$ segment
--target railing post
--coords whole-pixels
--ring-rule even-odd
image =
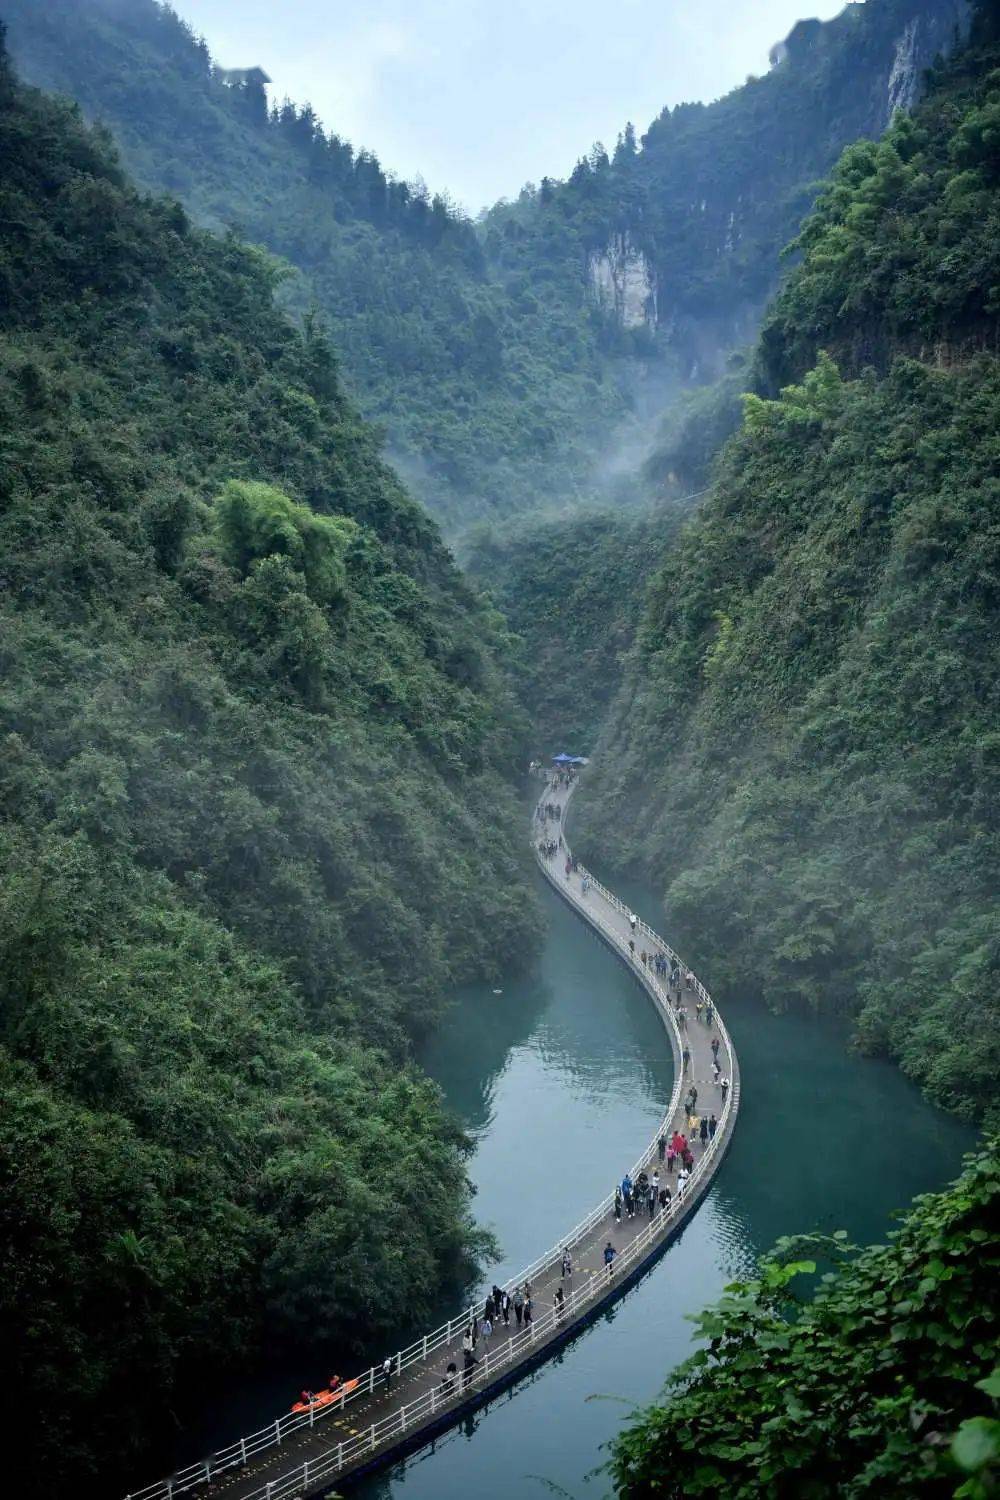
[[[240,1438],[241,1459],[241,1463],[245,1465],[247,1460],[246,1449],[246,1442],[245,1438]]]
[[[206,1482],[211,1482],[211,1459],[204,1461],[205,1476]]]
[[[426,1361],[427,1355],[428,1336],[425,1334],[422,1340],[422,1359]]]
[[[370,1429],[370,1445],[372,1450],[374,1450],[376,1442],[375,1435],[375,1425],[373,1422]]]
[[[375,1373],[374,1366],[371,1366],[369,1371],[368,1392],[372,1395],[374,1388],[374,1379]]]
[[[281,1422],[280,1418],[275,1420],[275,1425],[276,1442],[279,1446],[282,1440]]]
[[[401,1360],[402,1356],[400,1351],[396,1354],[395,1365],[395,1372],[397,1377],[400,1375],[402,1367]]]
[[[315,1410],[315,1402],[309,1402],[309,1425],[311,1429],[314,1426]]]
[[[342,1468],[343,1462],[343,1451],[344,1445],[342,1440],[338,1445],[337,1454],[337,1461],[338,1471]]]
[[[309,1481],[309,1461],[307,1458],[303,1463],[303,1470],[302,1481],[305,1486]]]
[[[437,1387],[432,1385],[430,1395],[430,1409],[432,1414],[435,1412],[436,1408]]]

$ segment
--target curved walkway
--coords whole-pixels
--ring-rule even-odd
[[[660,1128],[630,1171],[633,1179],[652,1162],[674,1194],[672,1203],[651,1218],[645,1210],[616,1224],[611,1194],[544,1255],[504,1286],[510,1291],[529,1280],[536,1315],[529,1328],[499,1327],[477,1346],[478,1363],[464,1382],[462,1340],[475,1308],[463,1313],[394,1355],[388,1387],[380,1366],[365,1371],[346,1393],[301,1413],[287,1415],[172,1477],[131,1493],[127,1500],[170,1500],[189,1493],[232,1500],[304,1500],[419,1447],[549,1355],[644,1272],[696,1209],[724,1155],[740,1104],[739,1064],[720,1016],[711,1030],[695,1018],[695,1002],[711,998],[696,978],[680,994],[640,961],[641,950],[675,959],[673,951],[646,923],[638,922],[631,954],[629,914],[623,903],[581,867],[566,873],[567,843],[550,859],[538,853],[539,839],[558,839],[564,820],[545,820],[543,805],[557,803],[563,815],[576,785],[547,786],[532,820],[532,842],[543,874],[560,894],[630,968],[655,1005],[667,1031],[675,1059],[675,1086]],[[715,1111],[720,1124],[706,1147],[694,1143],[694,1169],[682,1195],[658,1158],[658,1137],[688,1128],[683,1102],[692,1083],[698,1088],[698,1111]],[[726,1100],[712,1080],[712,1035],[719,1037],[722,1073],[732,1081]],[[617,1252],[611,1277],[605,1269],[602,1251],[609,1238]],[[568,1278],[561,1276],[563,1248],[569,1248],[573,1270]],[[459,1370],[449,1389],[444,1379],[451,1360]],[[555,1289],[561,1284],[565,1301],[558,1311],[554,1305]],[[680,1060],[686,1044],[691,1064],[685,1071]],[[682,1003],[688,1012],[686,1021],[676,1013]]]

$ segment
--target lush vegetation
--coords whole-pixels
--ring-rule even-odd
[[[305,1334],[347,1365],[378,1336],[430,1315],[467,1280],[484,1240],[471,1225],[463,1141],[443,1113],[438,1093],[407,1061],[409,1039],[436,1019],[450,985],[530,947],[536,930],[511,776],[525,740],[500,667],[507,631],[459,575],[426,513],[406,496],[340,388],[330,348],[312,321],[298,333],[274,307],[275,263],[235,239],[194,230],[178,204],[141,198],[74,110],[20,86],[0,62],[0,586],[0,994],[0,1331],[5,1419],[32,1432],[34,1466],[18,1493],[87,1494],[99,1455],[101,1495],[150,1471],[179,1394],[217,1389],[226,1372]]]
[[[680,509],[668,508],[648,514],[601,512],[508,528],[475,527],[468,536],[467,567],[492,595],[518,640],[517,681],[532,724],[536,755],[546,756],[565,746],[585,755],[595,745],[603,722],[623,680],[624,663],[641,616],[646,585],[683,513]]]
[[[673,1377],[664,1404],[639,1412],[614,1445],[611,1470],[618,1494],[631,1500],[655,1494],[669,1500],[723,1494],[745,1500],[765,1495],[820,1500],[833,1496],[905,1500],[934,1495],[990,1500],[1000,1481],[1000,1306],[1000,1166],[995,1149],[970,1159],[960,1179],[946,1191],[919,1197],[890,1241],[854,1256],[843,1233],[781,1241],[753,1280],[731,1284],[721,1302],[694,1320],[703,1346]],[[811,1300],[801,1302],[795,1289],[820,1261],[846,1262],[825,1273]]]
[[[586,303],[580,268],[563,245],[535,278],[523,269],[489,268],[476,228],[443,197],[390,177],[374,155],[324,130],[308,105],[269,108],[260,82],[230,86],[213,66],[206,49],[174,13],[151,0],[6,0],[14,56],[31,81],[68,93],[112,129],[129,167],[143,185],[179,196],[196,221],[220,231],[230,226],[285,259],[297,272],[284,289],[285,300],[301,312],[318,305],[335,330],[338,354],[367,415],[387,424],[393,461],[429,507],[452,524],[483,515],[535,507],[540,492],[574,500],[582,491],[593,454],[592,426],[604,428],[624,410],[623,398],[601,352],[602,320]]]
[[[664,110],[639,140],[628,125],[610,153],[598,142],[562,184],[547,178],[513,204],[499,204],[484,220],[484,242],[491,259],[519,259],[527,267],[546,263],[554,246],[567,247],[581,265],[610,245],[629,246],[644,257],[657,293],[659,332],[655,339],[641,329],[632,334],[640,355],[667,347],[684,375],[700,380],[719,371],[720,356],[746,342],[779,278],[779,256],[813,201],[819,176],[828,172],[846,143],[882,132],[899,102],[907,106],[919,92],[921,70],[952,44],[965,12],[954,0],[867,0],[827,23],[803,22],[793,30],[775,67],[711,104],[686,103]],[[896,71],[902,53],[910,66]]]
[[[797,27],[784,62],[712,105],[687,104],[663,112],[640,142],[629,125],[611,152],[595,144],[564,183],[545,178],[473,225],[442,196],[392,178],[375,157],[321,126],[309,105],[269,107],[260,78],[226,79],[187,26],[154,0],[4,0],[15,58],[30,81],[68,94],[112,130],[133,173],[144,186],[180,197],[196,221],[223,230],[232,225],[297,268],[283,295],[300,312],[316,305],[330,321],[348,380],[367,414],[386,425],[393,459],[424,502],[455,531],[472,521],[637,497],[610,486],[605,461],[616,445],[622,452],[683,383],[715,377],[728,351],[747,342],[779,273],[778,255],[812,200],[815,182],[849,140],[881,130],[892,108],[890,81],[897,48],[909,34],[915,72],[950,42],[963,8],[956,0],[869,0],[828,25]],[[658,319],[625,329],[613,308],[599,307],[590,282],[595,258],[627,245],[643,257],[658,290]]]
[[[847,349],[862,327],[903,347],[888,367],[845,376],[827,353],[773,401],[749,395],[743,429],[724,452],[714,490],[654,580],[630,678],[604,741],[595,790],[580,812],[587,841],[625,862],[637,854],[664,886],[671,930],[696,948],[718,989],[753,987],[777,1008],[799,1005],[850,1015],[863,1046],[888,1052],[939,1101],[972,1117],[993,1113],[1000,1055],[997,1002],[1000,937],[995,898],[1000,871],[997,765],[1000,491],[997,474],[1000,365],[995,355],[998,167],[995,122],[1000,104],[1000,53],[983,12],[975,45],[938,78],[933,98],[877,146],[850,149],[802,238],[806,256],[768,320],[761,363],[787,371],[811,363],[815,342]],[[912,357],[919,339],[938,359]]]

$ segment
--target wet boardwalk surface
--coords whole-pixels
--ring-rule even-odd
[[[350,1480],[423,1444],[551,1353],[637,1277],[674,1237],[707,1191],[735,1122],[739,1099],[738,1063],[721,1020],[708,1027],[696,1004],[705,994],[696,981],[672,987],[653,971],[652,956],[671,952],[643,922],[633,926],[621,902],[581,869],[566,871],[568,847],[557,847],[563,819],[538,818],[532,824],[532,844],[557,842],[556,855],[538,858],[545,877],[632,970],[664,1020],[664,1045],[673,1048],[677,1081],[658,1135],[690,1132],[685,1102],[692,1084],[697,1090],[697,1115],[716,1114],[719,1124],[714,1140],[690,1142],[695,1164],[689,1183],[679,1191],[677,1162],[671,1173],[659,1158],[656,1140],[646,1146],[632,1172],[657,1170],[673,1198],[665,1211],[643,1205],[617,1221],[610,1201],[597,1205],[582,1223],[527,1272],[534,1315],[530,1326],[498,1320],[490,1338],[477,1338],[474,1366],[464,1371],[463,1340],[469,1325],[468,1311],[398,1356],[387,1387],[380,1368],[366,1372],[349,1398],[279,1422],[163,1482],[134,1492],[132,1500],[167,1500],[185,1494],[241,1500],[289,1500],[348,1488]],[[565,810],[572,788],[548,787],[542,800]],[[731,1081],[727,1102],[713,1071],[712,1038],[717,1039],[721,1076]],[[616,1252],[610,1276],[605,1265],[604,1250],[609,1241]],[[573,1270],[565,1275],[561,1262],[563,1247],[568,1247]],[[690,1051],[690,1063],[682,1065],[682,1049]],[[525,1274],[506,1287],[524,1286]]]

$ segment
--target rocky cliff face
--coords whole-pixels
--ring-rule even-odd
[[[629,234],[612,235],[604,250],[590,254],[588,267],[591,289],[598,306],[615,318],[621,327],[632,330],[646,325],[655,329],[657,323],[657,289],[655,275],[645,254],[633,244]]]
[[[838,67],[837,55],[845,40],[855,52],[857,88],[868,91],[871,101],[870,129],[877,133],[888,126],[896,109],[911,110],[919,97],[923,75],[937,57],[949,53],[957,37],[967,35],[971,14],[971,0],[869,0],[866,4],[853,0],[838,17],[825,24],[815,20],[798,22],[786,38],[770,50],[771,69],[800,70],[807,73],[835,72]]]
[[[598,303],[613,312],[623,329],[651,326],[680,359],[680,369],[711,375],[740,330],[751,327],[780,279],[780,251],[795,235],[814,198],[815,187],[850,140],[881,135],[898,109],[911,109],[921,94],[926,70],[969,31],[971,0],[868,0],[849,5],[830,22],[802,20],[771,51],[772,70],[710,105],[684,104],[665,110],[650,127],[637,154],[619,153],[607,176],[589,182],[588,213],[596,196],[615,206],[612,232],[588,257],[589,286]]]
[[[968,0],[956,0],[950,4],[940,5],[912,17],[907,23],[898,38],[890,67],[886,91],[885,125],[889,123],[896,109],[910,110],[917,101],[923,72],[938,54],[948,51],[956,35],[966,35],[970,20],[971,6]]]

